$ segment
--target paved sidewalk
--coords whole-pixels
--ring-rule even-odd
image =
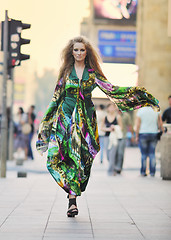
[[[24,166],[16,167],[14,162],[8,162],[8,171],[6,179],[0,179],[0,240],[63,240],[78,239],[83,240],[94,239],[137,240],[141,240],[145,239],[152,240],[171,240],[171,181],[161,181],[159,169],[155,178],[149,177],[143,178],[139,176],[140,158],[140,154],[138,148],[127,148],[125,157],[124,170],[121,176],[110,177],[106,175],[107,160],[101,165],[98,159],[95,160],[87,190],[82,196],[78,198],[79,215],[73,219],[66,217],[67,203],[66,194],[56,184],[46,169],[45,162],[45,156],[43,160],[36,156],[36,160],[24,162]],[[25,169],[27,172],[27,178],[17,178],[16,169]]]

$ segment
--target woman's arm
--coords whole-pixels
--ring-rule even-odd
[[[117,120],[119,127],[120,125],[121,131],[123,129],[122,120],[121,114],[120,116],[118,113]]]
[[[97,73],[95,71],[95,82],[97,85],[109,98],[112,101],[118,106],[119,110],[124,111],[137,109],[144,106],[150,106],[157,109],[159,112],[159,104],[158,106],[159,101],[149,93],[148,93],[146,89],[142,87],[121,87],[112,85],[109,81]]]
[[[64,95],[63,79],[61,79],[57,84],[51,101],[50,102],[46,111],[39,127],[38,136],[38,140],[36,143],[36,147],[37,149],[40,153],[41,154],[47,150],[50,138],[50,135],[53,122],[55,120],[54,117],[56,113],[58,106]]]
[[[158,128],[164,133],[163,121],[162,120],[161,114],[159,114],[158,117]]]
[[[25,122],[23,119],[23,114],[19,114],[19,122],[22,126]]]
[[[140,116],[139,118],[137,115],[136,120],[135,126],[136,132],[136,142],[138,142],[139,138],[139,133],[141,122]]]
[[[27,115],[28,114],[24,113],[19,116],[19,121],[21,125],[22,125],[27,122],[27,118],[28,120]]]

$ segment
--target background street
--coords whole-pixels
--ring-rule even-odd
[[[34,151],[35,157],[34,161],[30,160],[26,161],[23,166],[16,166],[14,161],[8,162],[8,170],[6,179],[0,179],[0,239],[5,240],[53,240],[58,239],[62,240],[77,239],[94,239],[141,240],[145,239],[152,240],[171,240],[171,181],[163,181],[160,177],[160,165],[157,161],[157,170],[156,177],[153,178],[149,176],[144,178],[140,176],[139,172],[140,162],[140,153],[138,148],[127,148],[125,155],[124,169],[121,175],[107,177],[107,161],[105,160],[103,164],[99,164],[99,158],[95,159],[89,183],[86,191],[78,200],[79,215],[73,219],[66,217],[67,205],[68,205],[65,192],[58,187],[46,169],[46,156],[42,158]],[[22,170],[27,172],[27,178],[17,178],[17,171]]]

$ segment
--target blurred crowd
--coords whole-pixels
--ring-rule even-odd
[[[124,155],[126,146],[137,146],[140,148],[141,156],[141,167],[140,172],[141,176],[147,176],[147,158],[149,158],[149,172],[152,177],[156,176],[155,175],[156,169],[156,158],[155,156],[156,146],[162,134],[167,130],[163,126],[163,122],[171,125],[171,96],[169,96],[168,99],[169,106],[163,113],[159,112],[155,112],[151,107],[144,107],[136,111],[135,115],[134,117],[132,112],[125,112],[121,113],[116,106],[112,103],[110,103],[106,106],[102,105],[96,106],[96,109],[98,125],[99,137],[101,149],[99,154],[100,162],[103,163],[104,155],[105,153],[108,161],[108,175],[115,176],[121,173],[123,167]]]
[[[14,117],[14,150],[16,158],[22,158],[26,160],[29,159],[33,160],[34,159],[31,144],[35,130],[35,122],[36,116],[34,112],[35,108],[35,106],[33,105],[31,105],[28,110],[28,112],[24,112],[24,109],[21,107],[18,108],[18,112],[17,113]]]

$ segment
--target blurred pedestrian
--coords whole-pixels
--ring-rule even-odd
[[[15,121],[16,133],[16,135],[14,141],[14,148],[17,153],[17,157],[21,157],[21,156],[25,158],[26,161],[28,153],[28,148],[29,136],[23,132],[23,128],[24,124],[28,122],[27,114],[25,113],[22,107],[19,107]]]
[[[95,108],[91,99],[91,93],[95,87],[99,87],[112,100],[116,103],[120,110],[130,110],[147,105],[152,105],[158,109],[158,101],[143,88],[137,87],[117,87],[108,82],[101,69],[99,62],[99,56],[89,41],[82,37],[71,39],[63,51],[63,64],[60,70],[58,80],[53,97],[40,125],[37,144],[37,149],[41,154],[48,149],[47,166],[48,170],[59,185],[68,193],[69,203],[67,214],[68,217],[73,217],[78,214],[78,210],[76,202],[76,197],[81,195],[82,192],[85,191],[89,178],[93,160],[100,149],[97,125],[96,120]]]
[[[116,172],[119,174],[121,173],[123,165],[125,149],[126,146],[127,136],[128,129],[131,133],[131,141],[133,144],[134,140],[134,132],[131,118],[129,113],[127,112],[122,113],[119,111],[121,117],[122,123],[122,138],[118,139],[118,144],[116,154],[115,171]]]
[[[112,176],[115,175],[116,175],[115,169],[116,159],[116,152],[118,144],[118,139],[116,135],[110,136],[113,131],[114,133],[117,124],[118,125],[120,126],[120,129],[122,129],[122,122],[121,117],[118,113],[117,108],[113,103],[109,103],[107,106],[107,114],[103,119],[102,125],[101,129],[105,132],[105,136],[104,139],[105,143],[104,145],[107,152],[107,159],[109,163],[108,170],[108,175]]]
[[[35,106],[33,105],[31,105],[28,112],[28,121],[31,126],[31,133],[30,131],[29,136],[28,151],[28,158],[31,158],[32,160],[34,159],[31,145],[32,140],[34,133],[34,123],[36,116],[34,112],[35,108]]]
[[[147,157],[149,157],[150,165],[150,174],[151,176],[155,176],[156,168],[155,149],[157,144],[158,139],[157,134],[158,136],[158,129],[159,129],[163,132],[164,132],[162,120],[161,115],[159,112],[155,112],[151,107],[145,107],[143,108],[138,110],[137,114],[136,123],[136,141],[139,142],[139,146],[141,153],[141,167],[140,172],[142,176],[147,176],[146,171],[146,163]]]
[[[169,124],[171,124],[171,94],[168,98],[169,107],[165,110],[162,116],[163,123],[164,122],[165,122]]]
[[[98,130],[100,145],[100,162],[103,163],[104,147],[104,138],[105,132],[101,130],[101,128],[102,122],[104,118],[104,114],[105,116],[106,114],[104,110],[105,106],[104,108],[104,105],[101,104],[97,106],[96,113],[97,118]]]

